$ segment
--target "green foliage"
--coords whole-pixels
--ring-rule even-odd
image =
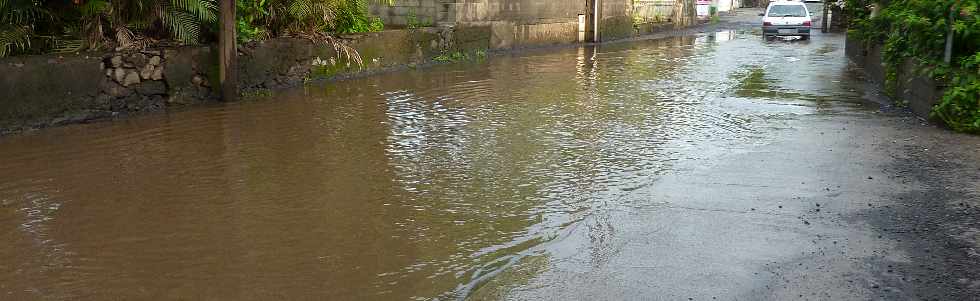
[[[82,49],[141,48],[163,41],[175,41],[187,44],[211,41],[216,37],[218,13],[217,0],[84,0],[62,1],[24,0],[0,0],[0,57],[16,54],[77,51]],[[326,33],[341,34],[384,30],[384,25],[380,18],[372,17],[367,12],[369,1],[390,5],[393,0],[236,0],[236,27],[240,42],[244,42],[282,36],[316,37],[317,41],[327,41]]]
[[[433,61],[440,62],[456,62],[465,61],[470,59],[469,55],[463,52],[453,52],[451,53],[445,53],[437,56],[433,58]]]
[[[18,51],[24,51],[30,47],[30,27],[26,26],[10,26],[0,31],[0,57],[3,57]]]
[[[457,62],[472,61],[481,61],[487,58],[488,55],[486,50],[481,49],[475,51],[471,54],[466,52],[461,51],[457,51],[449,53],[444,53],[433,58],[432,60],[436,62],[453,63]]]
[[[941,119],[954,130],[976,134],[980,134],[980,52],[970,57],[963,58],[959,64],[965,69],[961,72],[953,72],[950,84],[939,103],[933,110],[933,115]]]
[[[8,0],[0,0],[0,56],[23,53],[63,52],[114,47],[123,48],[144,48],[150,41],[169,38],[185,43],[198,43],[203,35],[217,20],[217,0],[84,0],[70,1]]]
[[[269,36],[268,31],[265,26],[263,26],[261,22],[265,17],[269,15],[269,8],[267,0],[236,0],[236,24],[237,38],[239,42],[246,42],[265,39]]]
[[[363,0],[349,0],[347,1],[341,1],[336,5],[335,18],[331,28],[333,32],[344,34],[364,32],[374,32],[383,30],[383,24],[379,18],[375,17],[370,17],[367,12],[367,2]]]
[[[432,22],[426,19],[419,19],[416,14],[415,10],[410,10],[406,18],[407,20],[407,27],[410,29],[416,29],[426,27],[432,27]]]
[[[25,52],[31,47],[31,40],[36,24],[41,21],[50,19],[50,13],[37,2],[28,0],[0,0],[0,58],[14,53]]]
[[[918,70],[948,84],[940,103],[933,109],[933,116],[938,117],[955,130],[967,132],[980,133],[980,60],[980,16],[978,12],[979,0],[892,0],[883,5],[878,15],[871,18],[871,7],[874,3],[870,0],[848,0],[844,8],[850,28],[849,34],[859,38],[869,44],[883,44],[883,55],[886,77],[886,92],[892,95],[896,92],[898,68],[908,59],[916,60],[925,70]],[[952,29],[953,51],[952,61],[948,64],[943,61],[947,35]]]

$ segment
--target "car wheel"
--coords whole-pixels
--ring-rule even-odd
[[[801,40],[809,40],[810,38],[810,36],[808,35],[803,35],[802,37],[801,35]]]

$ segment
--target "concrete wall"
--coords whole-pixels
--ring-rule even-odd
[[[633,14],[634,18],[645,23],[657,23],[670,22],[674,14],[674,7],[677,0],[635,0],[633,8]]]
[[[415,25],[433,25],[441,21],[443,22],[447,21],[446,11],[442,1],[438,0],[396,0],[390,5],[378,4],[374,1],[369,7],[369,11],[372,15],[380,17],[386,25],[393,25],[396,27],[409,25],[410,21],[418,24]]]
[[[488,28],[491,39],[489,45],[491,49],[507,49],[529,47],[544,45],[571,43],[578,41],[578,15],[586,13],[586,1],[547,1],[525,0],[458,0],[449,7],[449,15],[457,26],[472,28],[483,27]]]
[[[920,69],[914,60],[908,59],[897,71],[897,77],[895,91],[885,91],[895,96],[895,101],[905,102],[915,114],[928,119],[932,109],[938,102],[943,94],[943,88],[931,77],[919,74],[915,71]],[[862,42],[848,36],[845,46],[845,53],[852,62],[863,68],[868,79],[876,83],[884,89],[885,75],[881,45],[866,45]]]
[[[411,1],[398,1],[392,6],[373,4],[371,10],[397,25],[402,25],[407,13],[424,11],[435,15],[433,25],[464,27],[464,31],[480,28],[480,32],[487,31],[491,37],[489,49],[505,49],[531,47],[554,44],[572,43],[580,41],[579,30],[579,15],[590,15],[589,0],[553,0],[549,1],[531,0],[413,0]],[[602,40],[618,39],[633,36],[638,32],[634,25],[634,17],[644,23],[661,23],[675,20],[676,5],[679,0],[637,0],[634,8],[634,0],[600,0],[600,36]],[[659,28],[653,25],[640,25],[644,28]]]

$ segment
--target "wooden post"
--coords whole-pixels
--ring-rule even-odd
[[[946,37],[944,53],[944,63],[949,64],[952,60],[953,41],[954,33],[953,28],[954,18],[957,8],[956,2],[950,9],[948,21],[948,31]]]
[[[219,41],[219,76],[222,101],[233,101],[237,100],[238,93],[237,82],[237,62],[236,20],[235,14],[236,12],[236,0],[220,0]]]
[[[599,23],[601,19],[600,17],[599,0],[586,0],[586,7],[588,11],[586,14],[587,18],[586,41],[595,43],[599,41]]]
[[[821,32],[825,33],[829,32],[831,19],[830,21],[831,0],[825,0],[823,4],[822,14],[821,27]]]

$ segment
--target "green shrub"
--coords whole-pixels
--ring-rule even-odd
[[[161,41],[174,41],[186,44],[214,41],[217,37],[218,0],[80,0],[74,1],[0,0],[0,57],[16,54],[71,52],[85,49],[142,48]],[[240,42],[244,42],[282,36],[322,37],[328,34],[340,34],[383,30],[384,25],[380,18],[372,17],[367,12],[368,1],[391,4],[391,0],[236,0],[236,28]]]
[[[335,19],[330,29],[336,33],[346,34],[364,32],[374,32],[383,30],[383,22],[378,17],[370,17],[367,11],[367,2],[363,0],[349,0],[345,1],[340,1],[334,9]]]
[[[848,0],[844,8],[850,28],[848,33],[870,44],[883,44],[883,60],[885,65],[886,93],[894,95],[896,91],[897,70],[907,59],[917,60],[924,69],[919,71],[923,74],[931,74],[934,78],[948,85],[938,105],[934,107],[932,116],[939,118],[956,131],[980,133],[980,77],[980,15],[978,11],[978,1],[942,0],[894,0],[883,6],[878,16],[871,18],[870,6],[874,3],[869,0]],[[951,28],[953,36],[953,55],[950,64],[943,61],[947,35]],[[954,22],[949,22],[951,14]]]
[[[426,19],[419,19],[416,14],[415,10],[410,10],[406,17],[407,21],[407,28],[411,29],[415,29],[432,26],[432,22]]]
[[[0,0],[0,56],[23,53],[66,52],[87,49],[116,48],[140,48],[158,39],[170,39],[189,44],[197,43],[210,32],[217,19],[217,0],[123,0],[115,1],[103,0],[69,1]]]

